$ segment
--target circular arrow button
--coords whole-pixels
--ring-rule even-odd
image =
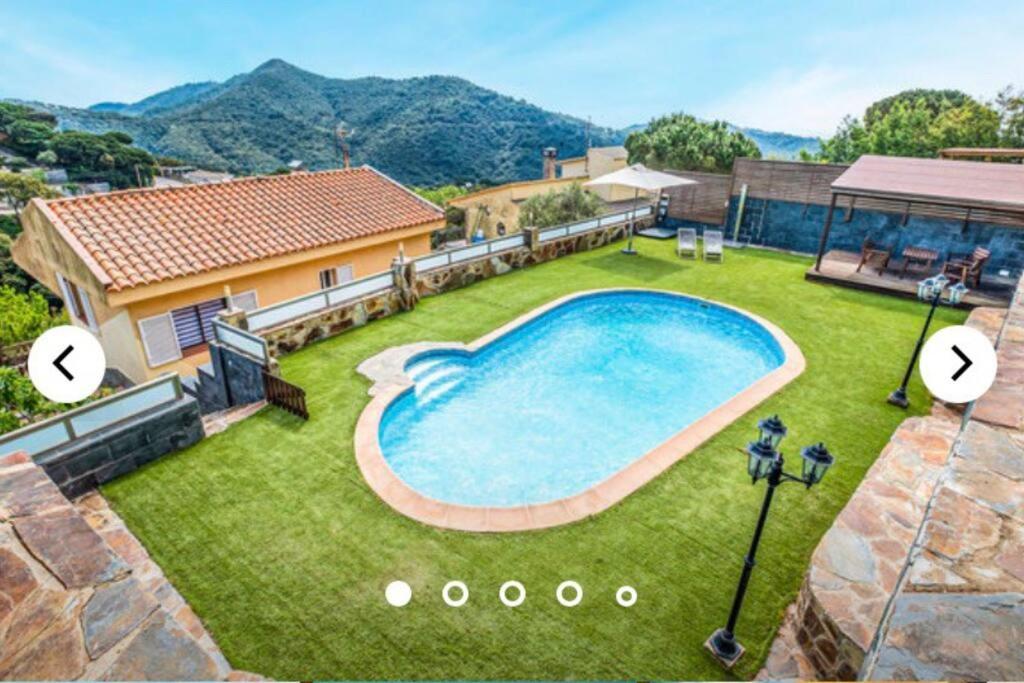
[[[87,330],[65,324],[48,330],[36,340],[30,350],[28,361],[29,377],[36,389],[48,399],[60,403],[72,403],[82,400],[95,392],[102,382],[106,367],[104,351],[98,340]]]
[[[967,403],[978,398],[988,390],[993,382],[997,371],[997,358],[994,348],[985,335],[976,329],[965,326],[952,326],[940,330],[929,339],[922,350],[919,368],[925,384],[934,396],[949,403]]]

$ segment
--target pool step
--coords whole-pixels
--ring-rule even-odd
[[[417,403],[421,405],[435,401],[439,399],[460,384],[458,377],[453,379],[437,381],[433,382],[426,386],[418,384],[416,390]]]
[[[448,361],[441,360],[425,368],[421,367],[412,368],[408,373],[416,382],[416,396],[422,401],[434,400],[442,395],[459,383],[466,370],[466,366]]]

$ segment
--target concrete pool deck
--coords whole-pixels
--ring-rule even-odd
[[[402,515],[432,526],[468,532],[516,532],[559,526],[584,519],[608,509],[655,478],[727,426],[775,393],[802,373],[807,364],[797,344],[778,326],[748,311],[715,301],[669,291],[644,288],[611,288],[575,292],[538,307],[470,343],[423,343],[390,348],[359,364],[358,371],[375,382],[369,391],[372,398],[361,414],[356,426],[354,441],[356,461],[368,485],[387,504]],[[595,294],[613,292],[649,292],[693,299],[734,311],[757,323],[767,330],[781,347],[785,357],[783,364],[636,460],[594,486],[578,494],[545,503],[503,507],[461,505],[433,499],[415,490],[398,477],[388,464],[380,447],[379,436],[381,421],[388,406],[415,384],[403,371],[410,358],[424,351],[438,349],[460,350],[473,353],[545,313],[572,300]]]

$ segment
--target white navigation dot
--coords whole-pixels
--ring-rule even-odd
[[[83,400],[95,392],[101,384],[106,368],[105,354],[98,340],[87,330],[69,325],[62,325],[46,331],[34,342],[29,352],[28,363],[29,378],[37,390],[49,400],[58,403],[72,403]]]
[[[400,581],[394,581],[388,584],[385,590],[385,598],[390,605],[397,607],[404,607],[411,601],[412,595],[412,591],[411,587],[407,582]]]
[[[936,332],[927,342],[922,350],[919,367],[924,383],[934,396],[949,403],[960,404],[975,400],[985,393],[993,383],[997,369],[997,357],[991,342],[984,334],[973,328],[961,325],[948,327]]]

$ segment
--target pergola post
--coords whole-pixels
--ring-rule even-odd
[[[827,243],[831,228],[838,195],[833,192],[831,199],[823,230],[820,239],[815,268],[815,272],[820,272],[821,264]]]

